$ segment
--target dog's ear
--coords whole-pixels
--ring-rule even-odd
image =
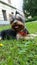
[[[11,25],[12,23],[14,19],[14,18],[13,14],[9,14],[9,20]]]
[[[9,14],[9,19],[11,22],[12,18],[12,14]]]

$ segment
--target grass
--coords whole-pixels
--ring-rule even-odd
[[[30,33],[36,33],[37,31],[37,22],[29,22],[25,24],[27,25],[26,26]]]
[[[8,25],[4,26],[6,25],[2,26],[1,24],[0,29],[0,31],[11,28],[11,27],[12,26]]]
[[[11,40],[13,39],[9,40],[1,40],[0,43],[1,44],[2,42],[3,46],[0,46],[0,65],[37,65],[37,38],[33,39],[35,40],[31,40],[27,41],[22,39],[23,40],[18,40],[18,41],[15,39]],[[26,23],[26,26],[30,33],[36,33],[37,31],[37,23],[36,22],[32,22],[30,23]],[[11,26],[2,26],[4,27],[1,26],[0,30],[7,29],[11,28],[9,27]]]

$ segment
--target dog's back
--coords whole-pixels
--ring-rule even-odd
[[[9,30],[4,30],[0,32],[0,38],[5,39],[16,38],[16,31],[15,31],[11,29],[7,29]]]

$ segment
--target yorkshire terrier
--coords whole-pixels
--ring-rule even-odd
[[[10,21],[11,29],[1,31],[0,34],[0,40],[3,39],[4,40],[5,39],[16,38],[16,39],[23,38],[29,34],[28,30],[26,29],[24,25],[24,21],[25,21],[23,16],[18,12],[16,11],[15,17],[14,15],[13,17],[11,13],[10,17]],[[18,13],[19,15],[20,16],[17,15]]]

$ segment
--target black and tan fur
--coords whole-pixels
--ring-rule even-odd
[[[8,40],[12,38],[18,38],[17,34],[19,34],[17,33],[21,31],[25,32],[26,31],[28,35],[29,33],[25,27],[24,25],[24,21],[22,16],[21,15],[19,16],[21,17],[15,16],[10,15],[10,19],[11,17],[10,22],[11,29],[1,31],[0,34],[0,39],[4,39],[2,40],[7,39],[8,39]],[[18,12],[16,12],[16,15],[17,15]],[[16,28],[17,27],[19,28]]]

